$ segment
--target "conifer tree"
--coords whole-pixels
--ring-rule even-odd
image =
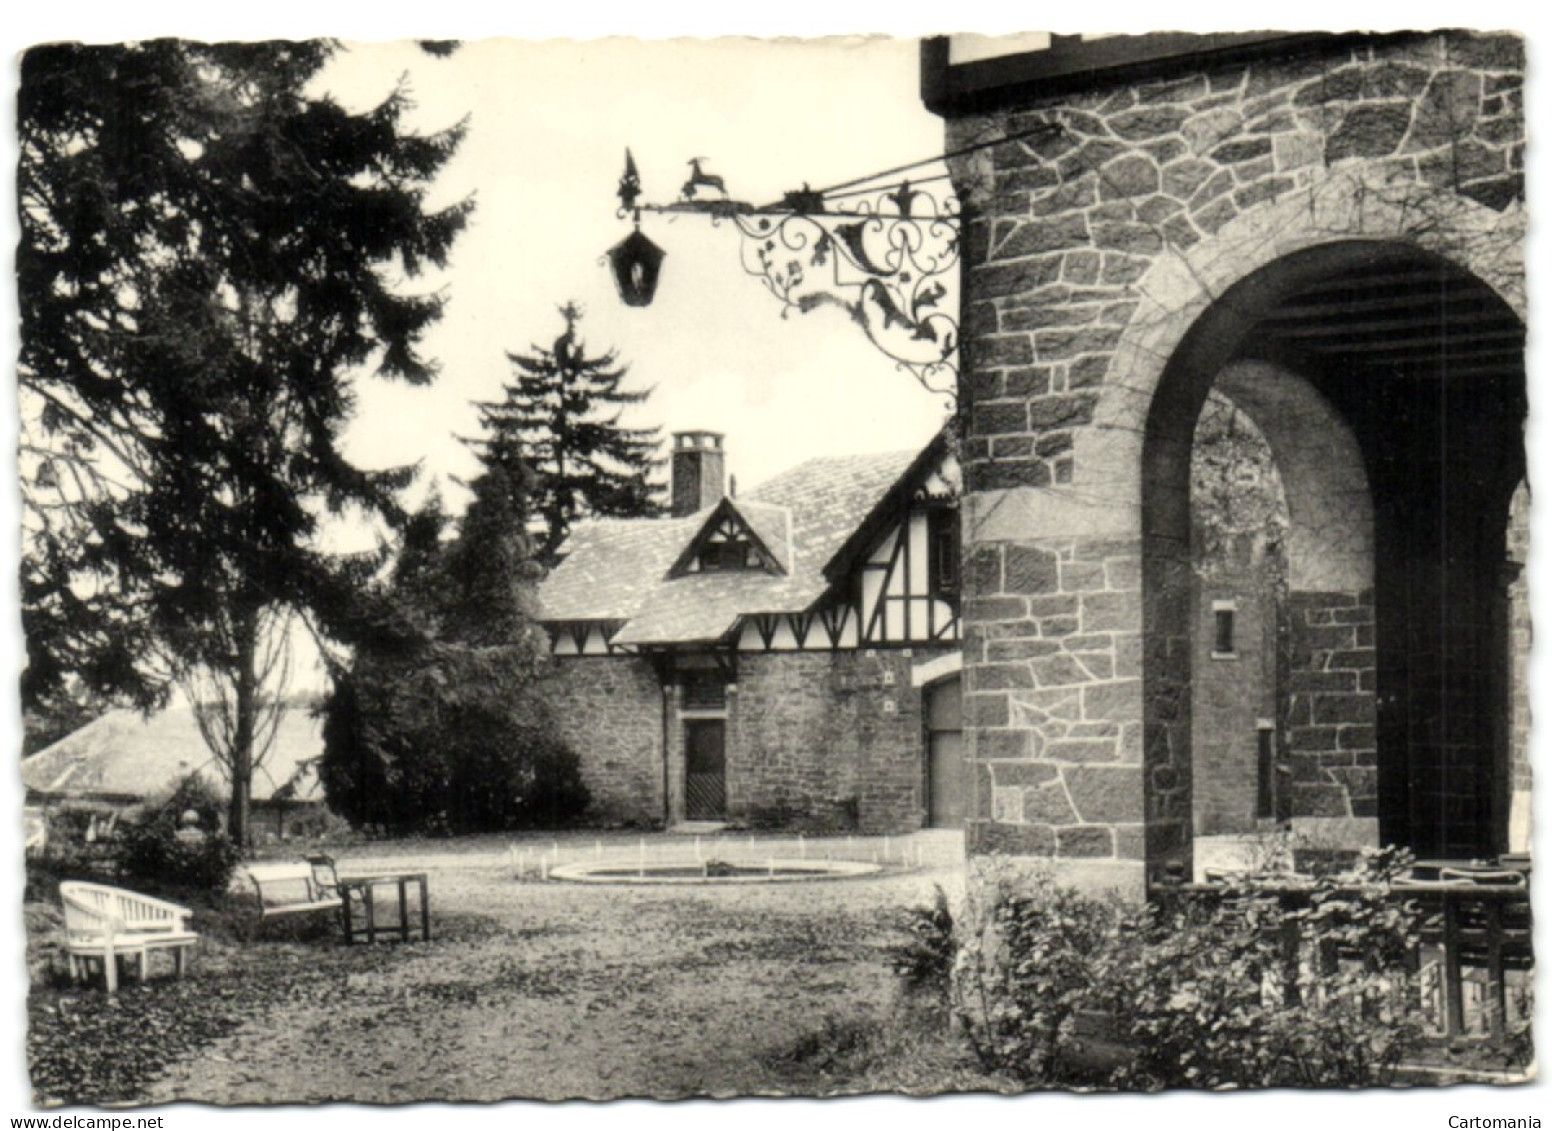
[[[229,709],[218,756],[232,783],[229,835],[245,839],[250,779],[263,738],[265,629],[292,608],[330,618],[350,602],[336,568],[316,547],[327,513],[395,514],[395,495],[413,469],[367,470],[352,465],[340,447],[357,373],[425,384],[437,368],[420,350],[423,334],[441,316],[442,296],[401,283],[445,264],[472,204],[429,206],[430,187],[461,141],[462,125],[422,136],[407,127],[407,88],[358,113],[315,91],[316,80],[339,46],[327,41],[214,44],[156,40],[122,45],[53,44],[26,52],[18,95],[22,418],[23,620],[30,658],[23,691],[29,704],[48,704],[76,684],[153,705],[173,681],[209,675]]]
[[[561,741],[540,691],[539,675],[548,651],[546,638],[531,616],[536,575],[523,525],[529,477],[510,477],[498,463],[469,484],[474,496],[451,542],[441,538],[448,523],[435,499],[407,524],[392,577],[368,595],[368,602],[392,623],[356,648],[349,670],[340,673],[325,708],[322,778],[331,807],[354,823],[405,833],[479,832],[564,823],[584,810],[588,797],[576,755]]]
[[[626,370],[613,350],[590,357],[576,330],[583,313],[574,302],[559,308],[567,327],[548,350],[535,346],[530,354],[507,353],[515,373],[500,402],[479,402],[480,417],[487,434],[473,443],[487,467],[500,464],[512,475],[522,463],[532,475],[532,513],[537,519],[535,558],[552,565],[575,520],[582,517],[647,517],[662,513],[650,477],[662,462],[654,456],[660,439],[657,428],[631,428],[620,424],[625,408],[645,402],[651,391],[625,389]]]

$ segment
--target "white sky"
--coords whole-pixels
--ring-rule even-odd
[[[591,347],[616,346],[638,382],[657,386],[642,423],[726,431],[732,471],[748,486],[812,454],[906,448],[928,438],[942,406],[874,351],[838,310],[780,319],[779,304],[739,268],[734,233],[691,218],[645,221],[644,230],[669,252],[657,304],[643,311],[619,306],[599,257],[629,229],[613,215],[624,146],[632,146],[651,201],[675,196],[690,156],[706,156],[737,197],[765,202],[806,180],[817,187],[925,156],[941,148],[941,125],[919,105],[915,44],[692,44],[480,42],[503,34],[534,41],[560,36],[723,34],[813,36],[879,31],[909,36],[960,29],[1010,33],[1037,22],[1063,31],[1438,26],[1518,27],[1531,33],[1531,190],[1547,182],[1540,123],[1547,123],[1541,10],[1508,0],[1375,6],[1316,0],[1290,6],[1113,3],[1032,7],[995,0],[843,6],[831,2],[520,5],[479,0],[389,0],[351,7],[287,0],[240,4],[71,1],[10,12],[0,32],[11,55],[29,43],[68,37],[102,42],[170,34],[204,38],[330,35],[379,43],[413,35],[472,41],[448,61],[405,47],[356,47],[337,64],[330,81],[368,101],[407,69],[427,130],[471,114],[471,133],[444,182],[450,198],[476,188],[479,210],[453,253],[447,316],[426,341],[445,373],[429,391],[365,386],[349,449],[363,463],[421,460],[436,475],[468,473],[473,465],[450,433],[472,428],[468,399],[493,396],[508,372],[502,351],[552,341],[560,327],[554,306],[573,297],[587,308],[582,334]],[[904,1129],[973,1120],[977,1125],[1137,1125],[1308,1127],[1312,1118],[1445,1129],[1447,1117],[1544,1113],[1545,1088],[1376,1095],[1288,1094],[1252,1097],[954,1099],[654,1106],[255,1110],[162,1109],[169,1131],[207,1125],[424,1125],[433,1120],[488,1127],[643,1124],[770,1127],[886,1120]],[[0,1030],[0,1116],[24,1114],[28,1089],[23,1070],[21,925],[13,909],[10,929],[0,928],[0,961],[11,1023]],[[23,660],[12,588],[0,586],[12,643],[0,684],[13,689]],[[1533,609],[1544,626],[1551,580],[1539,539],[1532,569]],[[0,816],[0,856],[19,885],[20,826]],[[1543,408],[1532,387],[1532,485],[1542,485]],[[21,798],[14,776],[0,775],[0,802],[14,811]],[[6,100],[5,160],[14,168],[14,102]],[[6,530],[17,530],[14,491],[0,492]],[[1547,724],[1539,712],[1533,758],[1545,766]],[[7,175],[5,225],[15,243],[14,186]],[[1,329],[8,357],[15,357],[14,304]],[[1538,653],[1531,674],[1539,706],[1548,668]],[[4,430],[14,434],[14,403],[0,397]],[[1544,256],[1534,255],[1532,294],[1539,297]],[[13,698],[8,733],[12,750],[21,743]],[[16,576],[14,535],[0,570]],[[1531,373],[1539,373],[1539,335],[1532,329]]]
[[[912,96],[919,66],[914,42],[876,38],[818,44],[727,41],[649,45],[625,39],[537,44],[507,39],[471,43],[447,60],[433,59],[411,45],[352,45],[320,80],[349,106],[369,106],[407,72],[417,105],[414,126],[429,131],[470,116],[469,136],[437,185],[444,202],[474,192],[478,206],[443,281],[450,300],[443,321],[426,338],[426,352],[445,366],[435,386],[419,389],[362,381],[360,414],[347,448],[358,462],[375,465],[423,458],[429,473],[467,475],[476,468],[472,453],[452,436],[477,432],[471,400],[496,398],[511,370],[503,352],[551,344],[562,326],[555,307],[573,297],[585,308],[582,336],[594,353],[612,345],[629,366],[633,385],[656,390],[631,420],[670,431],[700,427],[726,433],[730,471],[748,487],[812,455],[897,450],[922,444],[941,426],[946,405],[874,349],[838,308],[781,318],[781,304],[740,267],[738,234],[701,216],[645,216],[642,229],[668,252],[655,304],[631,309],[619,302],[601,256],[631,228],[616,216],[615,190],[628,144],[634,152],[649,202],[671,203],[688,174],[687,158],[704,155],[736,198],[764,203],[806,180],[817,188],[930,156],[941,149],[941,124]],[[827,111],[818,118],[804,110],[824,90]]]

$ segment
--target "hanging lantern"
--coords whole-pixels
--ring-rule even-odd
[[[666,254],[637,228],[607,253],[614,278],[622,300],[627,306],[641,307],[649,305],[654,297],[662,261]]]

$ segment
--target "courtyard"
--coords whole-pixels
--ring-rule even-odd
[[[878,81],[941,120],[899,152],[849,143],[830,169],[750,162],[733,82],[659,112],[702,123],[706,104],[738,132],[703,145],[744,165],[693,158],[678,200],[627,149],[613,219],[634,225],[575,296],[544,311],[465,273],[445,339],[428,333],[445,299],[389,289],[383,265],[444,267],[483,185],[503,187],[470,235],[512,265],[570,261],[608,238],[508,188],[511,155],[554,145],[548,115],[518,111],[573,101],[469,76],[529,73],[509,48],[421,41],[418,74],[459,53],[424,121],[378,80],[341,73],[353,47],[195,44],[55,45],[28,53],[20,115],[29,1066],[42,1104],[299,1103],[970,1091],[981,1088],[1370,1088],[1531,1076],[1529,484],[1526,445],[1523,42],[1512,33],[935,38]],[[694,326],[693,340],[604,311],[649,305],[666,254],[642,230],[701,215],[745,241],[723,264],[767,289],[785,314],[837,306],[933,403],[930,441],[899,392],[833,377],[869,368],[836,354],[818,391],[800,389],[723,276],[663,292],[657,327]],[[90,875],[191,905],[199,941],[188,976],[114,988],[115,949],[191,946],[183,930],[136,936],[153,904],[98,890],[67,960],[59,881]],[[224,888],[257,832],[286,842],[267,854],[313,883],[299,846],[345,825],[373,836],[438,838],[339,842],[344,883],[263,924],[251,898]],[[363,400],[387,464],[345,442],[356,403],[342,375],[371,355],[382,378],[489,374],[432,402]],[[313,499],[381,525],[382,560],[320,565]],[[352,890],[370,922],[375,881],[394,873],[402,940],[351,946]],[[298,616],[316,639],[328,687],[291,687],[288,639]],[[471,836],[495,828],[678,828],[678,835]],[[829,857],[874,870],[842,881],[762,883]],[[468,490],[412,502],[413,465]],[[551,181],[607,185],[610,169],[571,159]],[[554,247],[535,255],[515,217],[546,216]],[[499,292],[496,333],[452,336]],[[642,127],[614,117],[597,127],[600,154]],[[71,980],[74,965],[103,955],[107,987]],[[402,228],[356,227],[387,199]],[[336,139],[379,137],[355,167]],[[269,158],[317,134],[311,161]],[[476,405],[483,437],[465,437],[459,406]],[[836,137],[873,138],[875,124],[835,125]]]
[[[913,1086],[908,1076],[876,1081],[833,1076],[824,1057],[804,1057],[838,1032],[854,1034],[885,1025],[897,995],[885,948],[898,940],[899,913],[963,882],[960,836],[938,832],[889,841],[891,861],[877,877],[790,884],[718,886],[596,886],[542,880],[548,861],[694,854],[693,838],[568,836],[511,842],[491,837],[362,846],[339,852],[342,868],[356,872],[424,869],[430,873],[432,940],[345,947],[333,919],[302,929],[273,924],[254,932],[242,908],[199,910],[194,924],[204,939],[185,980],[173,981],[157,966],[145,987],[131,982],[111,998],[98,985],[70,987],[51,964],[45,904],[29,903],[34,953],[29,1058],[39,1102],[260,1103],[453,1101],[773,1094]],[[878,855],[885,840],[753,838],[755,852]],[[706,857],[750,852],[749,837],[702,842]],[[935,1087],[974,1068],[948,1063],[934,1068]]]

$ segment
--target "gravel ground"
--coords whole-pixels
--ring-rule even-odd
[[[431,868],[433,927],[450,927],[429,943],[379,943],[374,954],[319,942],[322,976],[301,979],[259,1016],[174,1060],[143,1095],[150,1102],[377,1102],[751,1095],[813,1090],[813,1081],[795,1083],[783,1067],[783,1053],[833,1020],[881,1019],[890,1008],[894,987],[884,954],[900,909],[929,900],[935,883],[952,889],[963,881],[955,847],[938,837],[923,867],[864,879],[733,887],[603,887],[519,881],[490,854],[395,855],[393,863]],[[242,977],[241,956],[223,977]],[[363,861],[380,868],[389,857]]]

